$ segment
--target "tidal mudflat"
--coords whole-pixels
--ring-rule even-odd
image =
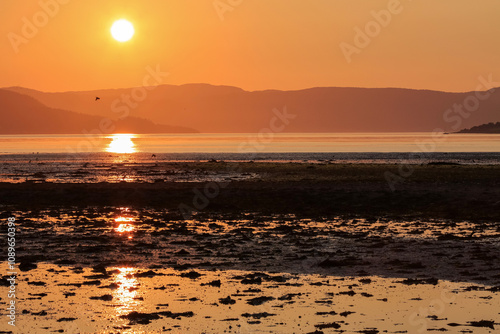
[[[305,162],[217,162],[155,162],[152,180],[84,183],[53,182],[47,179],[0,182],[0,194],[3,200],[1,218],[16,217],[18,330],[28,333],[158,333],[162,332],[185,333],[418,333],[438,331],[454,333],[494,333],[499,326],[500,250],[499,210],[494,209],[500,205],[499,165],[412,164],[413,172],[398,184],[394,192],[388,188],[385,172],[400,173],[399,165],[353,164],[333,164],[325,161]],[[185,217],[179,210],[180,203],[195,207],[196,190],[203,193],[207,184],[220,186],[217,196],[211,196],[206,204]],[[108,167],[126,181],[128,175],[149,167],[122,161]],[[1,312],[4,316],[9,285],[3,261],[0,289]],[[183,180],[184,175],[206,177],[189,183]],[[2,322],[0,331],[13,331]],[[93,164],[77,168],[87,168],[92,176]],[[174,175],[173,179],[162,179],[164,174]],[[5,254],[6,246],[4,242],[0,247]]]
[[[493,333],[498,324],[500,277],[498,240],[500,233],[496,224],[446,221],[398,221],[387,219],[309,219],[288,215],[268,215],[249,213],[228,216],[199,213],[190,220],[177,220],[166,210],[120,207],[88,207],[11,213],[23,222],[20,231],[18,298],[19,310],[18,324],[27,332],[106,333],[158,333],[162,332],[227,333],[324,333],[333,332],[364,333],[417,333],[435,331],[470,333]],[[4,310],[8,283],[3,276],[0,301]]]
[[[43,263],[21,276],[19,300],[22,311],[18,318],[19,330],[26,333],[187,333],[424,333],[432,331],[456,333],[494,333],[497,325],[499,300],[497,294],[488,286],[462,282],[405,280],[370,276],[351,277],[311,274],[256,272],[233,270],[210,270],[200,269],[184,271],[169,269],[126,267],[107,267],[83,268]]]

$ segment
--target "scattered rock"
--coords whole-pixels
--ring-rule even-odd
[[[297,296],[301,296],[303,294],[301,293],[289,293],[291,294],[287,294],[282,296],[277,299],[280,300],[292,300],[293,298]]]
[[[34,296],[40,297],[44,297],[47,296],[47,293],[32,294],[30,292],[29,295]]]
[[[401,283],[407,285],[430,284],[435,285],[439,284],[439,280],[434,278],[422,279],[413,279],[409,278],[402,281],[398,281],[398,283]]]
[[[149,270],[147,271],[135,274],[134,276],[139,278],[144,277],[150,277],[159,276],[163,276],[164,274],[153,272],[155,271]]]
[[[111,301],[113,298],[113,296],[109,294],[106,294],[102,296],[91,296],[90,299],[94,300]]]
[[[195,314],[191,311],[179,313],[175,313],[168,311],[161,311],[163,312],[158,312],[157,314],[170,318],[175,319],[183,317],[193,317],[194,315]]]
[[[475,327],[483,327],[492,329],[496,329],[494,327],[495,322],[494,321],[482,320],[480,321],[473,321],[469,322],[470,326]]]
[[[45,286],[46,284],[45,282],[37,281],[31,281],[33,282],[28,282],[29,285],[41,286]]]
[[[43,310],[39,312],[31,312],[32,315],[39,316],[46,316],[48,313],[44,310]]]
[[[195,271],[192,271],[187,273],[183,273],[179,276],[192,279],[196,279],[202,276],[203,275]]]
[[[20,271],[27,271],[32,270],[37,268],[37,264],[36,263],[22,262],[18,267]]]
[[[260,285],[262,282],[262,278],[258,277],[254,278],[246,278],[242,279],[240,283],[243,284],[253,284]]]
[[[356,292],[352,290],[347,290],[349,291],[344,291],[337,293],[340,295],[345,295],[352,296],[356,295]]]
[[[111,277],[110,275],[106,274],[94,274],[96,275],[91,275],[83,276],[84,278],[94,280],[103,279],[107,279]]]
[[[335,322],[331,323],[321,324],[315,325],[316,328],[321,329],[332,328],[337,329],[341,327],[341,325]]]
[[[206,283],[202,283],[201,286],[206,286],[221,287],[221,281],[219,280],[213,280],[213,281]]]
[[[87,281],[82,284],[84,285],[100,285],[101,283],[101,281],[97,280],[93,280],[91,281]]]
[[[227,305],[231,305],[236,303],[236,300],[233,299],[229,296],[225,298],[220,298],[219,301],[221,304]]]
[[[242,314],[242,316],[247,318],[252,317],[250,318],[256,319],[265,318],[270,316],[274,316],[277,314],[272,314],[265,312],[261,312],[263,313],[252,313],[254,314],[246,313]]]
[[[335,315],[338,313],[334,311],[330,311],[328,312],[316,312],[316,315]]]
[[[132,324],[148,324],[152,321],[150,320],[154,320],[161,319],[159,315],[155,313],[142,313],[135,311],[133,311],[126,315],[121,315],[120,318],[124,319],[128,319],[131,323]]]
[[[355,313],[356,312],[349,311],[345,311],[343,312],[342,312],[338,315],[345,317],[346,317],[351,314]]]
[[[265,296],[261,297],[258,297],[247,300],[247,304],[254,306],[256,306],[264,304],[264,303],[275,299],[276,298]]]

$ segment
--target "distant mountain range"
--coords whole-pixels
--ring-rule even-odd
[[[44,108],[39,105],[36,110],[27,110],[11,103],[9,108],[26,113],[24,117],[35,117],[39,110],[58,110],[61,114],[50,116],[61,119],[59,126],[45,125],[43,116],[39,118],[39,125],[46,132],[64,129],[81,133],[83,118],[93,124],[99,120],[88,115],[115,119],[125,115],[123,127],[132,129],[142,122],[141,131],[181,132],[194,131],[209,133],[255,133],[267,128],[276,116],[276,110],[282,111],[286,107],[287,113],[295,115],[284,128],[279,127],[280,131],[291,132],[414,132],[421,131],[430,132],[438,128],[446,132],[453,132],[479,124],[498,121],[500,108],[500,89],[496,90],[472,109],[466,103],[473,102],[475,92],[456,93],[392,88],[344,88],[330,87],[288,91],[270,90],[249,92],[236,87],[201,84],[163,85],[157,87],[101,90],[74,92],[48,93],[19,87],[11,87],[6,90],[34,98],[42,104]],[[9,112],[4,101],[0,100],[0,113],[4,129],[0,131],[12,130],[13,124],[5,124],[4,115]],[[32,131],[34,124],[30,128],[27,123],[14,125],[17,131]],[[81,117],[82,121],[66,123],[63,120],[71,120]],[[461,111],[452,111],[454,106],[464,106]],[[170,128],[151,123],[169,124]],[[63,111],[72,116],[65,118]],[[97,95],[101,100],[95,101]]]
[[[458,133],[473,133],[494,134],[500,134],[500,122],[495,123],[491,122],[492,123],[482,124],[484,125],[475,126],[471,128],[462,130],[457,132]]]
[[[93,133],[98,134],[121,133],[163,133],[196,132],[195,130],[189,128],[168,126],[156,124],[148,120],[135,117],[128,117],[122,120],[114,119],[107,119],[101,116],[91,115],[48,107],[32,97],[4,89],[0,89],[0,134],[82,134]]]

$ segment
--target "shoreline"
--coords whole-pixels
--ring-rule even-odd
[[[258,212],[276,214],[294,214],[308,218],[342,216],[349,217],[407,219],[436,219],[486,221],[500,221],[500,165],[412,165],[342,164],[246,162],[242,163],[216,162],[170,162],[165,164],[165,170],[172,169],[191,175],[209,175],[214,181],[209,178],[204,182],[162,182],[146,183],[142,182],[58,183],[42,182],[0,183],[0,194],[4,210],[55,207],[118,206],[147,207],[168,209],[182,217],[179,206],[183,205],[201,212],[223,213]],[[235,171],[241,175],[253,175],[247,179],[239,180],[233,177],[216,178],[229,170]],[[387,172],[395,183],[393,192],[386,178]],[[404,168],[412,170],[411,176],[407,174]]]
[[[23,331],[98,332],[113,328],[124,332],[203,331],[238,333],[243,331],[320,333],[335,330],[364,333],[454,329],[458,327],[488,334],[499,323],[494,312],[500,286],[499,259],[500,166],[439,164],[412,166],[413,172],[391,192],[385,173],[400,174],[404,165],[295,163],[160,162],[156,164],[115,164],[108,167],[123,174],[142,171],[157,175],[175,172],[191,180],[206,177],[205,182],[53,183],[46,182],[0,183],[1,218],[16,217],[20,242],[17,250],[19,301],[24,307],[17,320]],[[179,205],[196,207],[194,200],[203,206],[186,219],[179,210]],[[4,295],[8,284],[6,275],[0,277],[0,292]]]

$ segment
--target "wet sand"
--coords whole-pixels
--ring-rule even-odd
[[[466,333],[494,333],[497,325],[492,319],[498,318],[498,297],[484,286],[444,281],[432,284],[409,285],[400,280],[377,277],[348,277],[237,271],[215,271],[199,270],[187,272],[170,269],[147,270],[133,267],[82,268],[44,264],[24,274],[20,285],[25,287],[19,295],[22,305],[22,313],[18,318],[19,332],[26,333],[247,333],[422,333],[433,332]]]
[[[499,204],[500,200],[500,166],[427,165],[415,166],[412,174],[392,192],[383,176],[386,171],[398,173],[398,165],[362,165],[315,163],[282,163],[168,162],[168,167],[192,175],[214,176],[204,182],[153,182],[68,184],[36,181],[0,184],[3,220],[12,215],[18,219],[18,291],[20,332],[119,333],[251,333],[417,333],[439,331],[454,333],[494,333],[499,326],[500,252]],[[195,189],[203,193],[207,184],[220,187],[218,194],[210,197],[206,206],[186,218],[179,211],[179,203],[194,207]],[[4,313],[8,283],[4,275],[0,281],[0,306]],[[218,177],[229,170],[234,174],[221,181]],[[0,331],[11,331],[1,323]]]

